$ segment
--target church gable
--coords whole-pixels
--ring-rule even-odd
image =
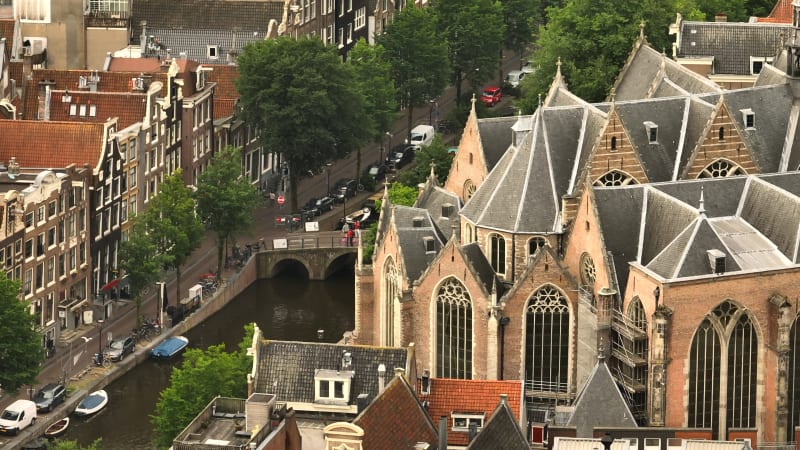
[[[448,191],[458,194],[462,202],[466,202],[485,179],[489,171],[483,153],[484,151],[473,99],[472,107],[466,123],[444,187]]]
[[[712,178],[759,173],[749,148],[742,137],[740,131],[725,102],[720,98],[716,112],[709,122],[702,138],[686,168],[682,179]]]
[[[612,107],[605,127],[597,140],[588,164],[588,182],[597,186],[615,186],[648,183],[647,177],[629,135],[622,122],[616,109]],[[657,125],[652,124],[655,128],[657,133]]]

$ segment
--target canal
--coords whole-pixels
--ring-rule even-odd
[[[354,329],[354,280],[352,272],[338,275],[323,282],[289,276],[256,282],[216,314],[186,334],[190,341],[190,348],[204,347],[224,343],[229,352],[235,350],[244,337],[244,326],[251,322],[257,323],[266,338],[282,340],[318,341],[317,329],[325,330],[323,342],[338,342],[345,331]],[[84,446],[102,437],[101,450],[155,449],[152,443],[153,434],[150,418],[161,390],[167,387],[173,366],[181,364],[181,358],[166,362],[146,361],[105,388],[109,395],[109,406],[97,415],[86,420],[74,419],[64,439],[76,440]]]

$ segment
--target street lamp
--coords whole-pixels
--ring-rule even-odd
[[[165,282],[163,281],[155,283],[159,285],[159,326],[160,330],[164,330],[164,312],[167,306],[166,301]]]
[[[98,319],[97,322],[99,326],[98,347],[98,354],[101,359],[103,357],[102,346],[102,333],[104,321],[103,319]]]
[[[384,164],[384,139],[382,139],[381,142],[380,154],[380,158],[378,162],[380,166],[381,165]],[[384,133],[388,138],[389,143],[388,147],[391,147],[391,141],[393,137],[393,134],[388,131]]]

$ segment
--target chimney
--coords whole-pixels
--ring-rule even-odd
[[[715,22],[727,22],[727,15],[724,13],[717,13],[715,16]]]
[[[707,251],[710,268],[714,274],[721,274],[725,273],[726,269],[726,254],[718,249],[711,249]]]
[[[385,379],[384,379],[386,371],[386,368],[384,364],[380,364],[378,367],[378,393],[379,394],[383,392],[385,388]]]
[[[368,394],[364,393],[362,393],[357,396],[357,414],[359,414],[369,405]]]
[[[439,423],[439,443],[438,450],[447,450],[447,416],[441,416]]]
[[[430,373],[428,369],[424,369],[423,372],[421,379],[421,394],[424,395],[429,395],[430,393]]]
[[[400,377],[405,375],[405,371],[404,369],[399,367],[395,367],[394,369],[394,373],[395,377]]]
[[[508,405],[508,395],[506,394],[500,394],[500,403]]]

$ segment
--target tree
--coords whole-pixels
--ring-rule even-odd
[[[245,326],[245,337],[236,352],[226,353],[224,344],[212,346],[205,350],[199,349],[186,349],[182,365],[173,369],[170,378],[170,386],[160,393],[155,412],[151,417],[158,445],[163,448],[169,447],[176,436],[217,396],[237,398],[247,398],[247,376],[252,364],[247,352],[252,340],[254,325]]]
[[[216,234],[217,248],[217,275],[221,274],[225,245],[238,233],[247,230],[253,223],[253,209],[259,205],[261,199],[256,188],[246,179],[241,176],[241,152],[239,148],[229,146],[215,154],[206,170],[199,175],[197,190],[194,194],[197,204],[197,214],[200,220]]]
[[[183,183],[182,172],[179,168],[173,174],[166,177],[159,187],[158,195],[150,199],[150,203],[142,217],[146,231],[157,245],[157,252],[163,256],[164,270],[174,269],[176,273],[176,298],[180,299],[181,268],[186,262],[192,251],[199,247],[205,234],[204,226],[195,213],[195,203],[190,189]]]
[[[449,69],[447,55],[447,44],[437,31],[436,20],[428,8],[421,9],[410,5],[395,16],[395,20],[388,25],[384,33],[376,36],[377,43],[385,48],[383,55],[391,67],[391,75],[397,89],[399,107],[407,109],[407,121],[408,139],[413,125],[413,109],[427,104],[441,94],[447,84]]]
[[[518,56],[522,57],[525,50],[529,44],[533,41],[534,35],[534,31],[539,24],[543,23],[543,17],[537,10],[537,2],[534,0],[501,0],[503,15],[503,22],[505,26],[504,33],[504,47],[513,50]]]
[[[449,47],[448,56],[454,85],[456,89],[456,102],[461,105],[462,81],[466,79],[475,87],[493,78],[500,65],[500,58],[504,40],[505,28],[503,21],[503,12],[501,4],[494,0],[438,0],[432,7],[436,17],[440,32],[445,38]]]
[[[367,118],[371,121],[372,140],[378,143],[382,143],[385,133],[390,130],[397,116],[397,93],[391,77],[391,67],[384,57],[385,49],[378,45],[369,45],[364,39],[360,39],[350,52],[348,62],[352,65],[353,79],[359,92],[363,93]],[[361,148],[360,145],[357,149],[356,172],[355,179],[359,180],[361,172]]]
[[[87,446],[81,446],[77,441],[71,440],[64,441],[60,440],[53,441],[48,444],[47,449],[52,450],[100,450],[100,446],[102,442],[102,439],[98,439],[93,442]]]
[[[153,235],[148,234],[147,229],[141,217],[137,216],[132,219],[132,227],[127,239],[123,240],[120,247],[120,267],[123,271],[128,281],[130,292],[135,302],[137,322],[141,319],[141,295],[143,290],[157,280],[165,263],[164,255],[158,252],[158,247]]]
[[[408,186],[415,186],[426,181],[430,177],[431,164],[433,164],[438,183],[443,184],[447,177],[453,160],[452,156],[448,153],[448,149],[437,133],[432,144],[428,146],[423,147],[417,152],[415,157],[416,161],[414,167],[409,170],[402,172],[399,177],[399,181]]]
[[[640,24],[644,24],[651,33],[647,35],[648,41],[653,48],[666,48],[670,45],[667,33],[669,24],[674,18],[672,3],[658,0],[569,0],[563,8],[548,9],[549,21],[540,33],[533,62],[539,69],[523,81],[525,97],[519,104],[525,112],[530,113],[538,106],[539,95],[545,95],[551,83],[557,66],[556,61],[561,60],[561,70],[574,94],[590,102],[595,102],[603,100],[631,51],[632,46],[640,32]]]
[[[389,189],[389,200],[391,204],[399,205],[412,206],[415,202],[419,193],[416,187],[409,186],[396,182],[391,185]]]
[[[249,43],[237,60],[239,75],[236,84],[239,91],[245,121],[256,126],[266,151],[280,153],[288,164],[291,195],[290,199],[292,210],[298,210],[297,186],[300,174],[319,169],[325,163],[339,158],[358,148],[374,133],[364,107],[365,101],[353,80],[352,66],[342,63],[334,46],[327,46],[317,37],[306,37],[295,40],[289,36]]]
[[[19,300],[20,286],[18,281],[8,279],[4,271],[0,273],[0,327],[0,387],[9,392],[15,393],[24,385],[34,383],[44,357],[42,347],[42,336],[39,332],[36,317],[30,313],[29,305]]]

